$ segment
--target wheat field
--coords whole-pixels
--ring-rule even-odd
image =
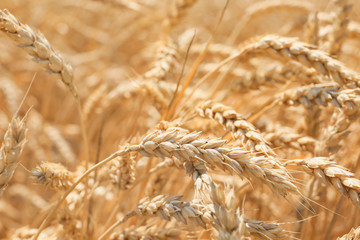
[[[0,239],[33,240],[89,239],[134,240],[220,239],[322,239],[354,240],[360,238],[360,10],[360,1],[242,0],[217,1],[213,0],[61,0],[0,0],[0,225]]]

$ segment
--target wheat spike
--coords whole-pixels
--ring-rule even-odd
[[[125,190],[130,188],[135,180],[135,170],[136,160],[135,162],[136,155],[131,153],[129,153],[123,156],[119,157],[118,157],[112,161],[110,166],[109,173],[111,179],[113,184],[114,184],[121,190]]]
[[[285,91],[278,96],[275,102],[284,104],[292,106],[300,105],[301,104],[308,108],[312,108],[314,106],[326,106],[330,104],[338,108],[348,116],[353,119],[358,115],[360,99],[358,93],[360,89],[348,89],[342,90],[335,84],[329,83],[327,84],[318,84],[295,88]]]
[[[227,129],[231,131],[235,139],[240,139],[241,143],[252,152],[258,152],[262,153],[266,155],[274,156],[275,154],[272,149],[268,146],[268,142],[263,138],[258,130],[250,123],[245,120],[241,115],[231,108],[226,106],[219,103],[215,103],[208,101],[198,106],[197,110],[201,117],[207,117],[213,119],[217,121],[221,124]]]
[[[344,196],[351,199],[352,203],[360,207],[360,179],[354,178],[354,174],[350,172],[344,168],[331,161],[326,157],[317,157],[309,159],[304,159],[289,161],[298,164],[296,165],[302,166],[305,172],[309,173],[318,177],[324,182],[328,182],[332,184],[336,189],[339,192]]]
[[[73,173],[68,170],[62,165],[58,163],[44,162],[37,166],[31,173],[33,178],[35,178],[37,184],[43,184],[49,186],[54,189],[66,190],[68,188],[72,185],[74,181],[74,177]]]
[[[323,51],[317,50],[314,46],[301,42],[294,38],[289,38],[272,35],[268,35],[259,39],[240,48],[239,56],[245,56],[254,53],[269,52],[286,59],[296,61],[308,67],[312,67],[318,71],[322,75],[331,77],[335,81],[341,85],[345,85],[350,88],[355,88],[360,85],[360,75],[347,67],[342,63],[336,60]]]
[[[26,116],[22,119],[18,118],[13,118],[9,124],[8,128],[4,136],[4,139],[0,149],[0,196],[1,198],[13,175],[18,163],[20,154],[23,150],[25,142],[26,142],[27,128],[25,124],[26,122]]]
[[[285,196],[289,193],[298,193],[296,186],[291,181],[288,174],[282,169],[276,169],[272,167],[279,165],[275,162],[265,156],[256,157],[248,154],[248,152],[240,148],[229,148],[224,146],[225,141],[220,139],[214,140],[200,138],[200,133],[196,132],[189,133],[183,129],[177,128],[170,128],[165,131],[158,130],[145,136],[141,144],[128,147],[132,150],[135,150],[146,156],[157,156],[162,158],[167,157],[175,157],[181,161],[195,164],[205,162],[207,166],[213,168],[216,166],[222,169],[226,169],[231,172],[235,172],[240,176],[247,177],[255,181],[258,181],[268,186],[271,190],[280,195]],[[208,184],[207,176],[203,181]]]
[[[5,9],[4,11],[0,10],[0,30],[2,31],[19,44],[18,46],[22,48],[29,54],[34,57],[34,61],[38,62],[44,65],[47,70],[51,73],[58,75],[63,83],[68,86],[73,95],[77,98],[77,91],[73,82],[73,72],[72,68],[52,47],[48,41],[40,32],[36,33],[28,26],[22,23],[12,15],[9,11]]]

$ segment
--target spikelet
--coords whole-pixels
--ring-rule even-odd
[[[53,189],[65,190],[70,187],[73,183],[74,182],[74,178],[73,173],[68,170],[62,165],[58,163],[44,162],[38,166],[34,169],[33,169],[31,173],[33,178],[36,179],[36,183],[39,184],[43,184]]]

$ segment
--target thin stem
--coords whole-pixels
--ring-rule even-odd
[[[81,131],[83,142],[85,157],[85,170],[88,170],[89,166],[89,147],[84,117],[82,110],[81,103],[80,99],[78,95],[75,96],[76,100],[78,113],[80,118],[80,123]],[[85,184],[84,201],[84,205],[85,209],[88,209],[89,202],[88,199],[88,181],[86,177],[85,179]],[[85,224],[83,224],[83,230],[82,228],[83,233],[87,233],[88,229],[88,211],[85,211],[83,216]]]

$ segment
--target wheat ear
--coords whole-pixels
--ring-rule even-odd
[[[73,72],[72,68],[52,47],[48,41],[40,32],[36,33],[28,26],[22,23],[7,10],[0,10],[0,30],[2,31],[19,44],[18,46],[22,48],[29,54],[34,57],[34,61],[45,65],[45,68],[51,73],[58,75],[63,83],[68,86],[68,87],[74,96],[77,97],[78,94],[75,86],[73,82]]]
[[[25,124],[26,120],[26,115],[23,119],[17,118],[13,118],[9,124],[8,128],[4,136],[4,139],[0,149],[0,199],[3,194],[8,184],[11,179],[16,168],[17,164],[19,160],[19,157],[24,147],[26,141],[27,129]]]
[[[121,190],[125,190],[130,188],[135,180],[135,170],[136,160],[135,162],[136,155],[130,152],[120,157],[120,156],[113,160],[110,165],[109,174],[113,184],[114,184]]]
[[[197,109],[200,116],[205,117],[216,120],[221,124],[233,134],[234,138],[240,139],[242,145],[249,149],[252,152],[258,152],[262,153],[266,155],[274,156],[275,154],[273,150],[268,146],[268,142],[263,138],[258,130],[250,123],[246,121],[244,117],[231,108],[222,104],[209,101],[207,101],[200,105]]]
[[[320,178],[322,181],[331,183],[336,189],[339,192],[344,196],[351,199],[354,205],[360,206],[360,179],[354,178],[354,174],[350,172],[343,167],[331,161],[326,157],[316,157],[309,159],[292,160],[288,163],[295,163],[298,165],[303,167],[304,171],[313,175]]]
[[[314,106],[326,106],[330,104],[341,110],[346,115],[353,119],[358,114],[359,110],[360,97],[358,93],[360,89],[350,89],[340,90],[339,86],[335,84],[329,83],[324,84],[320,84],[312,85],[290,89],[280,94],[275,101],[287,105],[298,105],[303,104],[305,107],[310,108]]]
[[[356,88],[360,83],[360,75],[348,68],[342,63],[336,60],[323,51],[317,50],[314,46],[301,42],[294,38],[289,38],[272,35],[267,36],[263,37],[256,41],[241,47],[238,56],[245,56],[252,53],[263,52],[275,53],[276,55],[287,59],[296,61],[308,67],[312,67],[325,76],[329,76],[334,80],[340,84],[352,88]]]
[[[159,43],[160,45],[157,50],[156,53],[156,58],[154,62],[153,63],[153,67],[144,74],[144,78],[149,80],[158,81],[165,80],[167,75],[170,71],[172,66],[174,66],[176,62],[177,54],[178,56],[177,50],[177,46],[175,42],[169,37],[168,37],[166,41],[163,43]]]
[[[194,132],[190,133],[186,130],[179,128],[170,128],[164,131],[158,130],[153,132],[146,136],[139,145],[134,145],[128,148],[138,151],[145,156],[170,157],[175,157],[181,161],[199,163],[203,162],[211,168],[218,167],[225,170],[226,169],[232,172],[236,172],[240,177],[247,177],[251,179],[262,183],[270,187],[272,191],[280,195],[284,196],[288,193],[299,193],[296,187],[292,182],[288,174],[282,169],[273,168],[278,165],[277,162],[272,160],[265,156],[255,156],[251,155],[245,150],[241,148],[235,148],[225,147],[225,140],[215,139],[202,139],[199,132]]]
[[[62,165],[58,163],[44,162],[38,166],[34,169],[33,169],[31,173],[32,177],[36,179],[36,183],[39,184],[43,184],[53,189],[65,190],[67,189],[73,184],[74,180],[74,174],[68,170]]]
[[[200,205],[191,201],[181,201],[182,196],[169,197],[165,195],[159,195],[153,198],[146,197],[140,200],[136,209],[127,213],[124,217],[116,222],[101,235],[97,240],[102,240],[116,227],[130,218],[134,216],[157,216],[168,221],[174,218],[178,221],[186,224],[190,221],[195,224],[204,228],[206,228],[206,225],[212,223],[212,218],[209,211],[204,211]]]

